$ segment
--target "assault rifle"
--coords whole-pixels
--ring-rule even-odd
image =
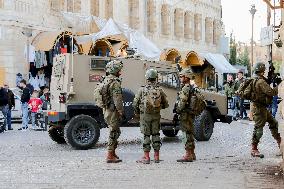
[[[273,61],[269,61],[269,70],[268,72],[267,83],[270,84],[268,85],[273,84],[274,87],[278,85],[282,82],[282,79],[281,79],[279,74],[277,73],[275,73],[275,68],[272,62]]]

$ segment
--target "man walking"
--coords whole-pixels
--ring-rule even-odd
[[[123,101],[122,94],[121,81],[119,77],[120,77],[123,66],[121,62],[115,60],[110,62],[106,65],[106,75],[107,75],[103,81],[105,86],[107,86],[107,93],[105,98],[110,98],[106,101],[108,102],[105,108],[104,109],[104,118],[110,130],[108,142],[108,150],[107,157],[106,159],[107,163],[118,163],[122,161],[123,160],[120,160],[115,151],[118,145],[118,139],[121,133],[120,128],[121,123],[124,116]]]
[[[11,125],[11,121],[12,117],[11,116],[12,108],[15,107],[15,99],[14,94],[9,88],[8,84],[5,84],[4,87],[6,89],[8,97],[8,105],[7,116],[7,120],[8,130],[13,130],[12,126]]]
[[[29,115],[28,117],[29,112],[28,107],[28,103],[30,99],[30,91],[27,87],[26,82],[27,81],[23,79],[20,83],[20,88],[22,88],[23,92],[21,98],[21,102],[22,118],[22,128],[18,129],[19,130],[24,130],[24,131],[28,129]]]
[[[134,99],[133,104],[134,111],[135,115],[140,115],[140,129],[142,134],[144,135],[143,146],[144,155],[141,160],[136,161],[139,163],[150,164],[150,158],[149,154],[151,150],[151,143],[154,150],[154,157],[155,163],[159,163],[160,161],[159,157],[159,153],[161,145],[160,134],[160,120],[161,116],[159,111],[168,107],[169,105],[164,92],[157,84],[158,75],[157,71],[153,69],[148,69],[145,76],[147,81],[146,86],[140,88]]]
[[[278,85],[274,88],[272,89],[267,83],[264,76],[265,70],[265,64],[263,63],[257,63],[254,70],[255,76],[253,79],[252,84],[253,88],[252,89],[252,98],[253,106],[252,111],[253,119],[255,123],[252,139],[252,146],[251,155],[254,157],[260,157],[264,155],[261,155],[258,149],[258,145],[263,134],[263,126],[264,128],[266,122],[268,122],[271,133],[274,138],[277,142],[280,149],[281,138],[280,134],[278,131],[278,122],[271,114],[267,109],[268,105],[272,103],[272,98],[278,94]]]
[[[182,85],[182,89],[181,90],[178,94],[178,99],[176,103],[176,112],[181,115],[180,116],[180,123],[181,129],[183,133],[183,140],[185,148],[186,153],[183,157],[182,159],[177,160],[177,162],[191,162],[197,159],[194,151],[195,147],[194,138],[194,127],[193,123],[194,119],[194,115],[189,108],[189,106],[191,102],[191,98],[193,94],[194,90],[194,88],[190,83],[193,78],[194,80],[194,76],[192,71],[190,68],[186,68],[180,72],[180,80]]]
[[[4,117],[4,127],[3,125],[4,130],[6,130],[7,120],[8,104],[8,94],[5,88],[1,87],[0,90],[0,110],[2,113]]]
[[[239,118],[242,119],[248,119],[246,110],[244,106],[244,99],[243,99],[238,96],[236,96],[236,100],[239,104],[240,112]],[[235,87],[237,91],[238,89],[243,82],[245,82],[245,80],[244,75],[242,70],[239,70],[238,75],[237,73],[237,78],[235,82]]]

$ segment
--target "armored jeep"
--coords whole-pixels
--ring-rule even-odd
[[[97,142],[100,136],[100,129],[108,127],[103,118],[103,110],[94,104],[93,99],[93,93],[94,89],[98,83],[105,74],[105,65],[112,59],[107,57],[99,57],[84,55],[76,55],[64,54],[56,57],[53,65],[52,78],[50,87],[51,97],[51,110],[44,113],[46,118],[46,123],[49,127],[48,131],[51,139],[58,143],[67,143],[77,149],[88,149],[94,146]],[[132,120],[133,114],[132,103],[135,94],[138,90],[145,82],[145,71],[150,68],[157,69],[159,76],[159,84],[164,90],[167,95],[170,107],[161,111],[161,129],[164,135],[168,137],[172,137],[176,136],[180,128],[173,112],[174,105],[180,86],[178,71],[168,62],[140,60],[141,59],[133,58],[120,58],[124,66],[122,73],[122,81],[124,106],[126,119],[121,127],[135,127],[139,126],[139,122]],[[202,92],[206,99],[207,103],[207,107],[200,116],[196,117],[194,124],[195,126],[195,138],[200,141],[205,141],[209,140],[213,132],[215,122],[231,123],[232,119],[227,114],[227,97],[221,94],[204,90]]]

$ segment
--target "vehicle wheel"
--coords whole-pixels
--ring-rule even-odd
[[[214,123],[214,122],[210,113],[208,110],[204,110],[200,115],[195,118],[194,125],[194,135],[196,140],[201,141],[208,141],[211,137],[213,133]]]
[[[51,139],[59,144],[63,144],[67,142],[65,140],[64,137],[64,129],[62,128],[60,128],[53,126],[49,128],[48,133]]]
[[[168,137],[174,137],[178,134],[179,130],[175,130],[174,129],[170,130],[162,130],[163,134]]]
[[[96,120],[89,116],[85,115],[79,115],[74,117],[68,122],[64,128],[64,137],[65,141],[73,147],[77,149],[84,150],[86,150],[94,146],[97,142],[99,138],[100,134],[100,128]]]

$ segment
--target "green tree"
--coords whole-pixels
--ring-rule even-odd
[[[236,65],[237,61],[237,45],[233,36],[233,33],[231,33],[230,36],[230,56],[229,61],[232,65]]]
[[[273,61],[273,64],[275,69],[275,73],[280,73],[280,69],[282,62],[283,61]]]
[[[242,65],[247,67],[249,75],[250,75],[251,70],[250,63],[248,48],[249,47],[245,46],[244,51],[240,53],[237,59],[237,64]]]

